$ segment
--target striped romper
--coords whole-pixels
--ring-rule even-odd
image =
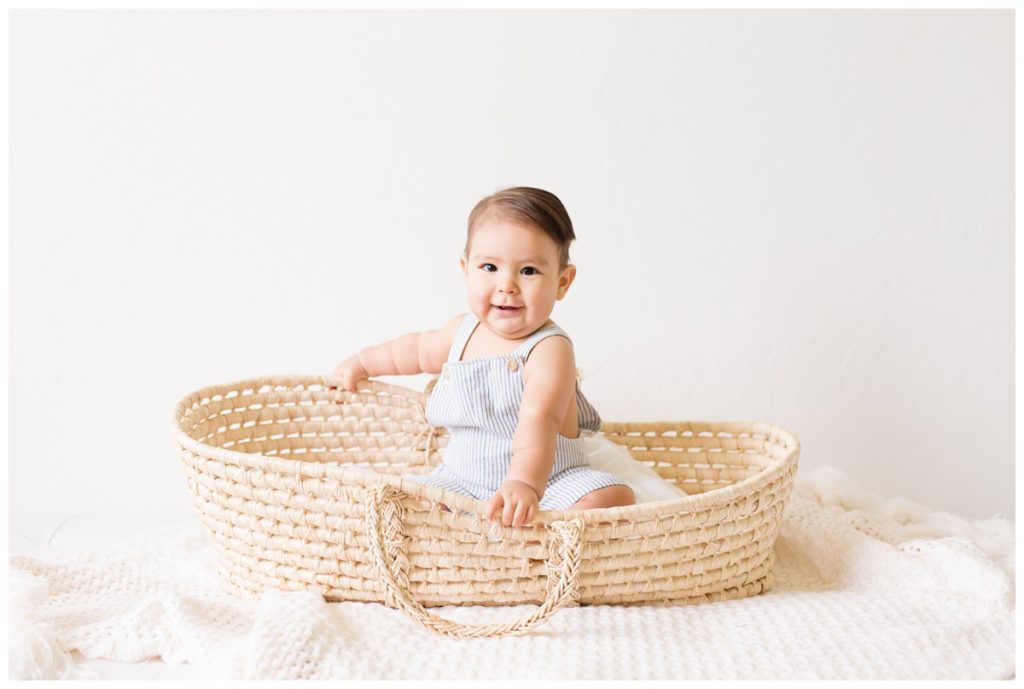
[[[462,353],[479,320],[469,312],[457,331],[446,363],[427,401],[425,412],[429,424],[449,429],[449,441],[442,451],[442,463],[431,473],[404,477],[410,480],[435,486],[481,500],[488,500],[502,484],[511,465],[513,440],[524,389],[523,368],[532,348],[543,338],[554,335],[568,336],[559,326],[552,324],[535,332],[512,353],[461,361]],[[600,431],[601,421],[599,414],[583,395],[577,381],[576,390],[579,412],[580,435],[576,438],[567,438],[560,434],[556,434],[556,454],[551,474],[539,505],[541,510],[566,509],[591,491],[611,485],[627,485],[619,476],[590,468],[583,431]]]

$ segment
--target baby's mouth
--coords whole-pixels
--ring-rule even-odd
[[[494,305],[494,307],[504,312],[508,313],[518,311],[521,307],[510,307]]]

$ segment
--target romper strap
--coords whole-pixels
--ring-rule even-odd
[[[571,339],[568,336],[559,326],[553,324],[545,328],[540,329],[532,335],[517,348],[514,353],[525,362],[533,348],[539,342],[547,337],[554,335],[560,335],[566,337],[571,343]]]
[[[472,312],[467,313],[454,336],[447,361],[452,362],[457,362],[460,358],[467,343],[469,338],[479,321]]]

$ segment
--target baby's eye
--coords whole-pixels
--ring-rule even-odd
[[[523,268],[523,271],[531,271],[531,272],[525,274],[529,275],[532,275],[539,274],[537,270],[534,268],[529,266]]]
[[[488,266],[489,266],[496,269],[494,265],[489,263],[485,263],[480,266],[481,268],[485,269],[485,272],[493,272],[489,270],[486,270]]]

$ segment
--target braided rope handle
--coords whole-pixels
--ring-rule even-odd
[[[393,486],[379,485],[371,488],[365,516],[371,554],[389,605],[394,604],[415,620],[430,630],[442,635],[465,638],[497,637],[523,632],[547,619],[561,608],[578,599],[582,521],[578,518],[567,521],[552,522],[549,527],[556,534],[560,558],[552,573],[557,572],[557,580],[538,609],[526,617],[511,622],[488,625],[470,625],[447,620],[428,611],[410,596],[404,567],[399,561],[404,561],[403,512],[400,499],[404,494]]]

